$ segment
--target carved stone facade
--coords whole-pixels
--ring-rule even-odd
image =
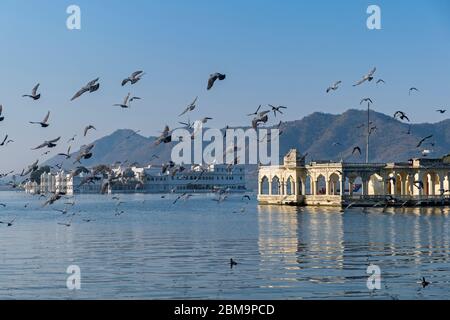
[[[259,168],[258,190],[258,199],[261,204],[319,205],[334,206],[341,206],[350,204],[372,206],[390,199],[392,203],[406,205],[441,204],[447,204],[450,199],[450,157],[445,157],[441,159],[413,159],[403,163],[374,163],[370,164],[322,161],[305,164],[304,158],[300,156],[297,150],[293,149],[285,156],[283,165],[262,167]]]

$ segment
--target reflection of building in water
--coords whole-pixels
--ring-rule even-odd
[[[285,156],[283,165],[277,166],[263,166],[259,168],[259,177],[258,198],[261,204],[282,204],[340,206],[352,203],[359,205],[372,206],[376,203],[386,201],[386,197],[389,196],[389,204],[399,204],[412,206],[450,204],[450,155],[440,159],[412,159],[403,163],[369,163],[371,164],[322,161],[318,161],[307,164],[294,148]]]
[[[297,211],[295,207],[278,207],[266,206],[264,207],[259,207],[259,238],[258,245],[262,263],[269,262],[273,259],[278,262],[281,258],[288,268],[296,267],[297,262],[298,234]]]
[[[259,249],[262,263],[269,263],[273,260],[278,262],[281,260],[287,270],[297,270],[303,268],[330,268],[341,269],[343,266],[344,252],[344,239],[342,215],[321,209],[320,211],[311,210],[307,213],[299,213],[296,208],[287,206],[285,207],[263,206],[259,208]]]
[[[412,265],[420,266],[426,261],[432,260],[436,262],[440,261],[444,263],[448,262],[450,253],[449,238],[450,234],[449,223],[448,209],[432,207],[428,208],[418,208],[390,209],[384,214],[370,214],[365,216],[359,223],[356,231],[362,234],[366,234],[367,240],[367,252],[372,262],[376,263],[376,261],[390,255],[391,259],[385,260],[385,263],[391,263],[400,266],[404,265],[409,267]]]
[[[310,267],[323,268],[342,269],[344,265],[344,254],[345,250],[344,237],[344,228],[343,215],[327,209],[309,208],[307,213],[299,215],[299,243],[300,243],[298,255],[300,264],[306,264]]]

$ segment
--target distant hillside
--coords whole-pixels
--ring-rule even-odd
[[[367,112],[358,110],[350,110],[340,115],[335,115],[320,113],[314,113],[300,120],[284,123],[280,146],[280,158],[292,148],[296,148],[303,153],[308,153],[308,160],[338,160],[342,159],[349,161],[360,162],[364,161],[366,127],[357,128],[365,124],[367,117]],[[371,112],[372,125],[377,127],[371,138],[371,162],[386,162],[401,161],[420,156],[420,152],[425,148],[434,152],[429,157],[439,157],[450,153],[450,119],[434,124],[415,124],[411,126],[411,134],[406,134],[409,129],[409,124],[398,121],[382,113]],[[156,164],[169,161],[173,144],[154,146],[155,137],[144,137],[140,135],[134,135],[132,130],[118,130],[112,134],[95,141],[94,158],[83,162],[83,165],[88,166],[99,164],[112,164],[118,161],[138,162],[143,165],[151,163]],[[429,141],[436,145],[426,144],[420,149],[415,147],[422,137],[434,134],[434,138]],[[355,146],[360,146],[363,152],[362,156],[351,156],[352,151]],[[61,162],[61,158],[54,157],[45,164],[53,165]],[[66,161],[65,168],[73,168],[72,161]],[[158,155],[159,159],[151,160],[154,154]],[[340,145],[333,146],[336,141]]]

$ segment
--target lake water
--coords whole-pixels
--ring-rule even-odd
[[[449,209],[389,209],[384,214],[379,208],[365,212],[357,207],[342,214],[335,209],[258,206],[254,198],[247,203],[237,195],[220,204],[213,201],[214,196],[200,195],[172,204],[176,196],[136,195],[120,196],[122,215],[115,216],[117,201],[110,196],[78,196],[74,198],[76,205],[70,208],[69,213],[77,213],[70,228],[57,223],[68,223],[71,218],[53,209],[64,209],[65,198],[51,207],[41,208],[45,199],[16,192],[0,192],[0,203],[6,203],[6,208],[0,207],[0,222],[16,219],[12,227],[0,226],[0,299],[282,299],[450,299],[450,250]],[[75,264],[81,268],[81,290],[71,291],[66,287],[67,267]],[[370,263],[381,268],[381,290],[370,291],[367,287],[367,268]],[[424,276],[432,283],[423,290],[418,282]],[[229,265],[230,257],[240,263],[232,270]]]

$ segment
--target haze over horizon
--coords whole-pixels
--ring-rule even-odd
[[[207,126],[221,128],[227,126],[248,126],[251,119],[244,115],[252,112],[261,104],[283,105],[289,107],[284,116],[270,122],[298,120],[314,112],[339,114],[349,109],[363,109],[359,104],[362,97],[371,97],[374,101],[373,110],[391,115],[398,109],[407,112],[413,123],[437,123],[448,117],[434,111],[439,108],[450,108],[450,66],[448,62],[450,47],[450,3],[444,0],[428,1],[376,1],[382,11],[382,30],[368,30],[366,25],[368,1],[354,1],[350,3],[283,1],[198,1],[191,3],[184,1],[153,1],[134,3],[78,0],[82,15],[82,29],[71,31],[66,28],[66,9],[73,2],[42,0],[33,2],[6,0],[0,5],[0,39],[7,47],[0,52],[2,76],[0,80],[0,103],[4,108],[5,121],[0,123],[0,140],[7,134],[16,142],[0,149],[0,171],[19,170],[39,158],[44,161],[57,153],[67,149],[66,141],[74,135],[79,135],[72,150],[122,128],[138,130],[145,136],[157,136],[166,124],[172,127],[188,118],[177,116],[198,95],[199,107],[190,115],[191,121],[208,116],[214,118]],[[83,84],[99,76],[101,85],[99,91],[70,103],[70,98]],[[40,155],[46,150],[30,151],[39,143],[62,135],[62,142],[47,158]],[[355,88],[351,86],[373,67],[377,67],[376,79],[383,78],[387,84],[377,86],[374,82]],[[145,70],[146,74],[141,82],[131,87],[122,88],[119,83],[134,70]],[[143,98],[126,111],[111,105],[121,102],[128,91]],[[209,73],[224,72],[228,78],[211,91],[205,91]],[[22,98],[37,83],[41,83],[42,99],[36,102]],[[45,129],[30,125],[28,121],[39,121],[51,110],[50,127]],[[326,95],[325,89],[336,80],[343,80],[341,89]],[[91,123],[98,129],[84,138],[82,130]],[[408,96],[408,88],[415,86],[421,91]]]

